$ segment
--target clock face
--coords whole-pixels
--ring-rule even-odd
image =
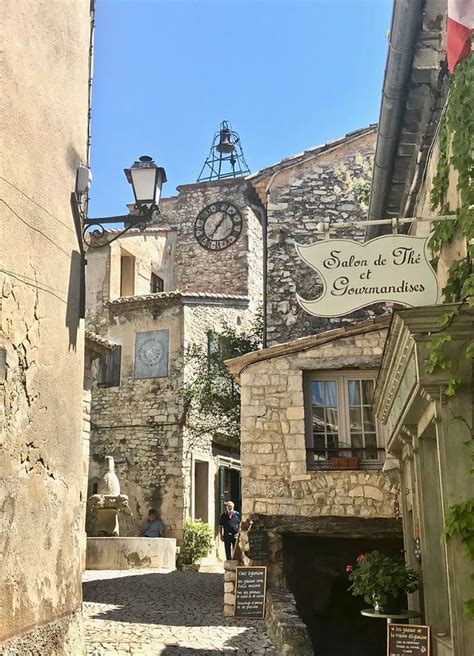
[[[242,231],[242,217],[238,208],[226,201],[218,201],[203,209],[196,218],[194,226],[194,230],[195,238],[202,247],[208,250],[217,251],[222,250],[230,246],[238,240]]]
[[[162,344],[153,338],[149,338],[142,342],[142,343],[137,350],[138,357],[142,360],[143,363],[149,366],[153,366],[158,365],[163,358],[164,358],[165,354]]]

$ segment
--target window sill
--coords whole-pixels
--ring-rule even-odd
[[[378,462],[369,464],[363,463],[359,463],[357,467],[336,467],[332,465],[328,462],[329,463],[323,463],[316,465],[308,465],[307,468],[308,472],[317,472],[322,471],[326,472],[345,471],[354,472],[365,471],[363,472],[372,471],[381,471],[383,466],[383,462]]]

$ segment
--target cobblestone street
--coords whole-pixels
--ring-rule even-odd
[[[125,571],[86,571],[84,578],[84,608],[87,654],[93,656],[108,654],[124,655],[128,654],[153,656],[157,655],[178,656],[229,654],[264,654],[268,656],[276,655],[263,621],[224,618],[222,613],[223,601],[223,574],[173,571],[168,573],[151,570],[129,570]]]

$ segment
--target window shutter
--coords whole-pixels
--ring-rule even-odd
[[[110,386],[120,386],[121,360],[121,346],[116,346],[109,355],[108,358],[110,358]]]
[[[110,353],[100,358],[99,365],[98,385],[106,387],[120,386],[121,360],[121,346],[118,345],[114,347]]]

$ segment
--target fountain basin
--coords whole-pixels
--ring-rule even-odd
[[[176,538],[118,537],[87,537],[86,569],[97,570],[113,570],[154,568],[176,569]]]

